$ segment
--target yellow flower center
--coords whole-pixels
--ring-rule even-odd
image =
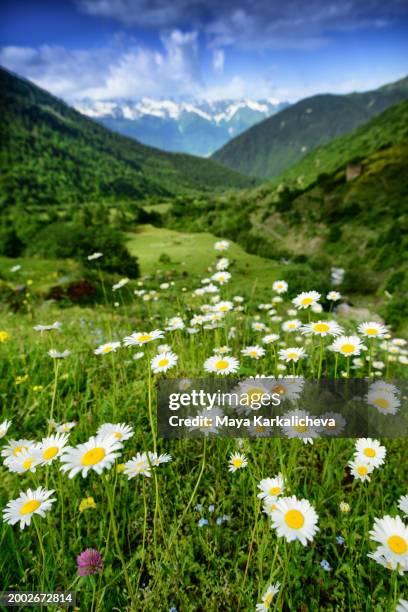
[[[122,438],[122,434],[120,432],[116,432],[115,431],[114,436],[116,439],[120,439]]]
[[[16,456],[23,450],[27,450],[28,448],[27,446],[23,445],[19,446],[16,446],[13,451],[13,455]]]
[[[266,427],[261,425],[257,425],[255,428],[255,431],[258,433],[263,433],[266,429]]]
[[[296,326],[297,325],[293,323],[289,323],[288,325],[288,329],[294,329]]]
[[[242,458],[238,457],[237,457],[232,460],[233,465],[238,468],[242,466],[243,462]]]
[[[282,489],[278,486],[272,486],[269,490],[269,494],[274,496],[279,494],[281,490]]]
[[[229,364],[227,360],[222,359],[222,360],[217,361],[215,365],[216,369],[221,370],[223,370],[227,368]]]
[[[290,359],[297,359],[298,357],[298,353],[294,352],[291,352],[287,354],[287,357]]]
[[[346,343],[341,346],[341,351],[344,353],[349,354],[355,351],[356,346],[350,343]]]
[[[285,522],[289,528],[294,529],[300,529],[304,524],[305,520],[303,515],[300,511],[295,509],[291,509],[285,514],[284,518]]]
[[[106,354],[112,351],[112,347],[109,345],[103,348],[102,352]]]
[[[258,351],[253,350],[249,352],[250,356],[255,357],[256,357],[258,353],[256,352]]]
[[[330,330],[330,326],[326,323],[317,323],[314,327],[314,331],[320,333],[326,332]]]
[[[392,535],[387,541],[387,543],[390,549],[396,554],[401,555],[406,553],[408,549],[408,545],[406,541],[403,537],[396,535]]]
[[[389,401],[385,398],[377,398],[374,400],[374,404],[378,405],[380,408],[384,409],[388,409],[389,407]]]
[[[43,458],[47,460],[50,459],[54,458],[58,453],[59,452],[59,448],[55,446],[54,446],[46,449],[43,453]]]
[[[220,306],[219,309],[220,312],[223,312],[228,311],[228,307],[224,305],[225,306]]]
[[[152,339],[150,334],[143,334],[139,336],[139,341],[142,342],[146,342]]]
[[[303,306],[304,305],[309,305],[313,302],[313,298],[309,297],[304,297],[301,302]]]
[[[357,472],[360,476],[364,476],[367,475],[368,471],[368,468],[365,466],[360,466],[358,467],[357,468]]]
[[[378,333],[378,329],[374,328],[367,328],[366,331],[367,334],[370,335],[377,335]]]
[[[368,457],[374,457],[376,456],[376,452],[373,448],[369,448],[369,447],[364,449],[364,454]]]
[[[286,393],[286,389],[281,385],[277,384],[273,389],[273,393],[274,392],[280,395],[284,395]]]
[[[86,452],[83,456],[81,460],[81,464],[85,466],[90,466],[95,465],[104,459],[106,453],[104,449],[99,447],[96,447]]]
[[[20,514],[22,515],[26,515],[32,513],[36,510],[41,506],[41,502],[37,500],[30,500],[26,502],[25,502],[20,509]]]
[[[308,426],[306,425],[295,425],[294,428],[294,430],[300,433],[306,433],[304,432],[308,431]]]
[[[273,595],[273,593],[268,593],[265,597],[263,601],[264,605],[265,606],[269,608],[270,605],[272,601]]]
[[[27,458],[23,463],[23,468],[26,470],[30,469],[33,463],[33,459],[31,458]]]
[[[169,364],[169,360],[167,358],[163,358],[165,359],[161,359],[158,363],[159,368],[160,367],[164,367]]]

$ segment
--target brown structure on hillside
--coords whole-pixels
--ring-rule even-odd
[[[356,178],[361,175],[363,169],[361,164],[349,164],[346,169],[346,181],[348,182],[355,179]]]

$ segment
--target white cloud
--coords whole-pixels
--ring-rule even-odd
[[[94,99],[113,99],[121,97],[140,98],[146,96],[152,97],[194,95],[200,90],[201,85],[196,32],[182,32],[174,29],[161,37],[163,51],[157,51],[135,44],[131,41],[124,44],[123,40],[115,41],[105,48],[86,50],[70,50],[60,46],[41,45],[37,47],[21,47],[11,46],[0,48],[0,64],[28,78],[49,91],[69,101],[87,97]]]
[[[215,72],[222,73],[224,69],[225,57],[225,52],[221,49],[215,49],[213,52],[213,68]]]

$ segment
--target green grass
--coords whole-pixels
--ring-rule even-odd
[[[140,475],[130,481],[113,467],[99,476],[95,473],[70,479],[59,471],[58,460],[32,473],[17,474],[0,465],[0,508],[29,487],[43,486],[55,490],[56,501],[49,512],[25,530],[0,523],[0,587],[13,591],[75,589],[80,612],[122,610],[165,612],[175,605],[179,612],[251,612],[271,581],[282,584],[271,610],[391,612],[404,592],[404,580],[366,557],[375,545],[368,539],[375,517],[397,513],[397,498],[406,492],[405,460],[407,445],[405,440],[382,440],[388,451],[384,466],[373,471],[371,482],[361,483],[352,479],[346,465],[354,453],[354,440],[315,440],[314,445],[305,445],[299,440],[245,440],[241,447],[236,439],[157,441],[155,422],[155,375],[149,376],[148,362],[156,353],[158,342],[147,344],[142,360],[131,359],[140,348],[124,348],[107,355],[94,355],[95,346],[113,339],[121,339],[134,330],[164,329],[166,319],[179,313],[187,322],[210,299],[194,297],[182,287],[196,288],[215,260],[212,234],[187,234],[149,227],[129,236],[129,248],[140,257],[142,273],[151,275],[143,287],[158,290],[159,301],[143,301],[126,288],[113,294],[107,285],[108,299],[120,305],[61,308],[56,304],[38,301],[36,307],[11,313],[3,306],[2,330],[10,335],[0,346],[0,422],[9,417],[13,421],[7,437],[0,441],[2,449],[9,439],[27,438],[38,441],[47,434],[49,417],[59,422],[78,421],[69,439],[72,446],[85,441],[105,422],[125,422],[133,426],[136,435],[124,443],[119,465],[140,452],[156,449],[172,454],[173,462],[156,467],[150,479]],[[240,376],[277,375],[275,349],[270,344],[264,357],[256,362],[239,354],[244,346],[261,342],[262,334],[252,331],[251,324],[258,317],[289,346],[304,344],[309,355],[295,366],[296,373],[310,376],[317,371],[320,357],[304,339],[297,340],[257,307],[260,299],[253,283],[266,286],[284,271],[234,245],[227,255],[233,261],[231,282],[220,289],[221,298],[230,298],[241,291],[253,298],[245,302],[244,310],[227,314],[222,326],[190,335],[184,331],[168,332],[161,342],[169,343],[180,360],[167,376],[183,378],[204,375],[203,364],[216,347],[227,344],[241,363]],[[277,538],[257,496],[259,480],[280,473],[285,476],[286,494],[309,500],[319,515],[319,531],[306,547]],[[77,579],[75,557],[88,547],[99,549],[105,562],[103,574],[85,579]],[[46,284],[61,262],[22,260],[22,276]],[[228,457],[238,449],[248,457],[248,467],[234,474],[228,473]],[[323,340],[322,376],[334,376],[334,356]],[[61,321],[63,330],[42,335],[32,329],[34,324]],[[187,270],[189,277],[173,273],[174,286],[162,291],[159,287],[172,267]],[[389,377],[404,378],[406,368],[398,361],[388,361]],[[72,350],[68,359],[55,362],[46,353],[51,348]],[[97,507],[80,513],[79,501],[92,495]],[[389,354],[376,341],[373,356],[387,363]],[[275,307],[284,320],[291,304],[287,298]],[[157,260],[163,251],[174,261],[163,267]],[[361,377],[369,374],[368,362],[352,372]],[[341,500],[350,503],[350,512],[344,515],[339,508]],[[354,321],[340,321],[350,333],[356,330]],[[319,564],[325,558],[333,568],[326,573]],[[346,370],[346,359],[340,356],[338,374]],[[215,520],[226,514],[231,519],[219,526]],[[198,527],[199,518],[208,518],[209,526]],[[11,260],[1,259],[2,271],[8,268]],[[301,311],[298,318],[307,321],[308,311]],[[337,543],[336,536],[344,537],[344,546]],[[333,317],[326,312],[311,318]],[[234,326],[236,335],[227,337]]]
[[[208,268],[214,263],[214,243],[218,238],[212,234],[207,232],[188,233],[164,228],[159,228],[149,225],[139,226],[135,233],[128,234],[129,238],[127,245],[132,255],[136,255],[139,260],[142,274],[155,274],[158,269],[164,272],[173,270],[195,276],[200,274],[204,276],[210,275]],[[237,291],[253,292],[259,289],[263,291],[270,289],[272,282],[277,279],[282,272],[283,266],[264,258],[246,253],[239,245],[232,243],[228,256],[233,262],[239,277],[235,286]],[[171,258],[169,262],[160,262],[159,257],[163,254]]]

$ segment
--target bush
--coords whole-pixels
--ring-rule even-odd
[[[38,232],[34,240],[27,249],[28,255],[37,255],[49,258],[73,258],[82,262],[89,267],[95,268],[95,262],[87,259],[88,255],[94,252],[103,252],[103,257],[97,260],[100,267],[106,271],[119,273],[130,278],[136,278],[140,275],[137,259],[130,254],[125,245],[122,233],[106,225],[102,226],[96,225],[87,228],[73,223],[56,222],[47,226]]]
[[[20,256],[23,250],[24,246],[13,227],[4,227],[0,229],[0,254],[12,258]]]
[[[379,284],[379,280],[373,272],[366,266],[360,265],[356,263],[355,265],[351,265],[349,269],[346,270],[342,286],[343,291],[347,293],[374,294],[378,290]]]

